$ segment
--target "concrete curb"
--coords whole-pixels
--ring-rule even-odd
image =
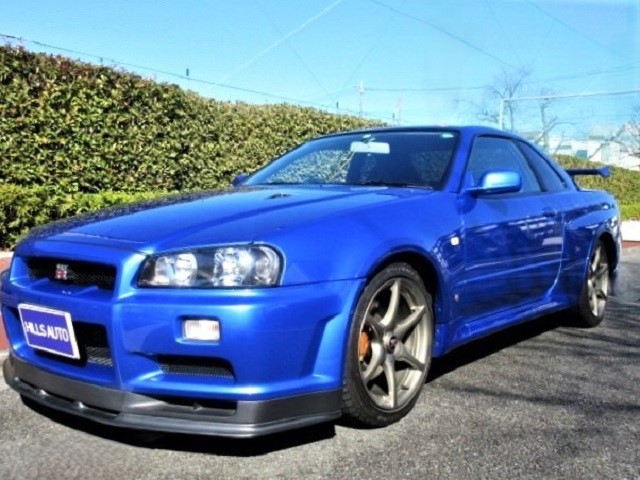
[[[2,366],[5,360],[8,358],[9,352],[8,350],[0,350],[0,371],[2,368]],[[4,380],[1,373],[0,374],[0,392],[4,391],[5,390],[9,390],[10,387],[8,385]]]

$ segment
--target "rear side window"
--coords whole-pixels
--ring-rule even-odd
[[[529,163],[533,168],[544,191],[553,192],[559,192],[567,189],[567,185],[565,181],[543,156],[527,143],[523,142],[518,142],[518,146],[527,159]]]

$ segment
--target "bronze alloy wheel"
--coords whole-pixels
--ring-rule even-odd
[[[601,240],[599,240],[590,256],[585,279],[579,303],[576,309],[576,318],[579,325],[585,327],[593,327],[599,325],[603,320],[610,290],[611,280],[610,266],[605,246]]]
[[[417,273],[408,264],[393,264],[382,271],[372,279],[359,300],[352,328],[351,340],[344,391],[345,413],[360,423],[372,426],[381,426],[397,421],[412,408],[422,388],[430,362],[433,330],[431,299]]]

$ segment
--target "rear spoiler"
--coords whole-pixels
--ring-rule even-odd
[[[607,165],[603,167],[598,169],[582,168],[568,169],[564,170],[572,177],[579,175],[599,175],[603,177],[603,178],[607,178],[611,176],[610,169]]]

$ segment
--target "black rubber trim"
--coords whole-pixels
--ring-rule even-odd
[[[243,438],[255,437],[329,421],[340,417],[341,390],[333,390],[263,401],[220,402],[225,404],[224,408],[189,406],[168,403],[154,397],[112,389],[69,379],[43,371],[11,355],[3,364],[3,372],[6,383],[21,395],[45,406],[107,425],[157,431]]]

